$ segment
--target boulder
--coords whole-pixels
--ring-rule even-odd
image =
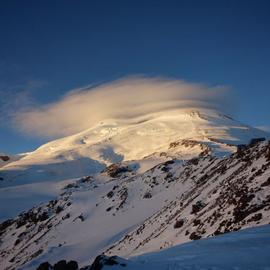
[[[53,269],[51,265],[47,262],[45,262],[41,263],[38,267],[37,270],[52,270]]]
[[[66,260],[61,260],[59,261],[55,264],[54,265],[53,270],[67,270],[67,265]]]
[[[174,229],[181,228],[184,224],[185,220],[184,222],[184,219],[179,219],[181,220],[177,220],[174,225]]]

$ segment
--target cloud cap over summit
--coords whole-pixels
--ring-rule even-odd
[[[101,121],[107,119],[128,119],[166,110],[181,108],[209,108],[222,110],[227,99],[227,88],[223,87],[209,87],[202,84],[190,83],[184,81],[160,78],[133,77],[129,77],[96,86],[90,86],[73,90],[56,102],[41,106],[35,106],[29,107],[16,113],[13,120],[15,126],[25,133],[45,137],[56,137],[70,135],[89,128]]]

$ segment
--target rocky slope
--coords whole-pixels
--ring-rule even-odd
[[[212,236],[262,224],[269,224],[270,220],[270,143],[252,146],[253,147],[240,151],[228,158],[220,160],[216,158],[208,157],[191,160],[182,166],[183,168],[180,173],[175,167],[170,165],[162,168],[169,172],[169,180],[175,181],[175,188],[177,188],[177,182],[181,181],[181,188],[178,196],[142,224],[132,232],[128,234],[120,241],[111,248],[107,250],[107,254],[120,254],[124,256],[151,251],[159,246],[160,249],[168,247],[184,242]],[[182,188],[188,182],[193,184],[184,193]]]

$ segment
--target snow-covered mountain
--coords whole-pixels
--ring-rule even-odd
[[[50,142],[29,153],[8,160],[5,154],[0,173],[0,218],[3,222],[0,226],[0,258],[2,269],[35,269],[41,261],[55,262],[60,259],[74,259],[85,265],[103,251],[108,255],[118,255],[126,258],[147,252],[166,248],[186,242],[258,225],[270,223],[270,153],[269,134],[262,131],[242,124],[223,114],[211,109],[189,109],[170,109],[130,119],[107,119],[80,133]]]
[[[25,210],[39,203],[55,198],[61,191],[62,182],[99,172],[105,169],[108,165],[119,162],[131,162],[137,173],[142,173],[156,165],[172,158],[176,158],[180,160],[185,160],[202,155],[209,154],[220,157],[225,156],[236,151],[237,145],[249,143],[252,138],[270,138],[268,134],[260,130],[244,125],[221,113],[212,109],[192,108],[172,109],[161,110],[145,114],[139,117],[110,119],[97,123],[87,130],[80,133],[50,142],[29,153],[17,156],[19,160],[7,163],[0,168],[0,221],[12,217]]]

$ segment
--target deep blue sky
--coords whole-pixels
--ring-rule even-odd
[[[97,1],[29,1],[0,0],[0,112],[2,116],[22,101],[29,100],[29,94],[34,101],[43,104],[57,99],[70,89],[94,83],[99,83],[132,74],[160,75],[213,85],[227,85],[232,88],[232,93],[237,105],[236,116],[238,120],[254,126],[270,125],[270,1],[227,1],[199,1],[168,1],[133,0]],[[32,138],[18,133],[10,127],[8,118],[0,116],[0,152],[18,152],[31,150],[47,140],[41,138]],[[14,106],[13,96],[16,100]]]

